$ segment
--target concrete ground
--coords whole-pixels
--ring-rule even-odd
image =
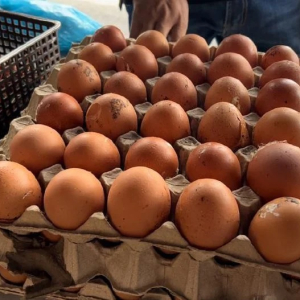
[[[119,0],[50,0],[51,2],[55,2],[63,4],[70,5],[81,11],[97,21],[103,25],[114,25],[121,29],[125,37],[129,37],[129,30],[127,14],[124,6],[121,12],[119,6]]]

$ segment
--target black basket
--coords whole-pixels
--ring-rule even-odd
[[[60,58],[60,54],[58,40],[58,30],[60,27],[60,22],[52,21],[21,14],[18,14],[0,10],[0,137],[6,134],[8,130],[10,122],[15,118],[19,116],[21,111],[27,106],[34,88],[38,86],[46,79],[53,65],[59,62]]]

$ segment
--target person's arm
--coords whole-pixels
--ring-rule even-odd
[[[147,30],[153,29],[161,32],[171,41],[177,41],[181,37],[186,34],[187,29],[188,25],[188,17],[189,9],[187,0],[133,0],[134,9],[130,34],[131,38],[137,38],[139,34]]]

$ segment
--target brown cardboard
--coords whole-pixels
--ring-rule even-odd
[[[102,86],[102,93],[104,88],[104,87],[107,81],[110,77],[116,73],[116,71],[114,70],[110,70],[112,71],[104,71],[100,73],[100,77]]]
[[[187,161],[188,158],[190,154],[200,143],[193,137],[187,137],[176,141],[174,145],[174,148],[178,156],[179,160],[179,170],[180,174],[185,175],[185,169]]]
[[[167,67],[172,60],[173,59],[169,56],[164,56],[166,57],[162,57],[157,59],[158,65],[158,70],[159,70],[158,72],[159,76],[163,76],[166,72]]]
[[[70,49],[65,59],[65,62],[67,62],[74,59],[77,59],[79,54],[83,49],[86,46],[81,45],[79,46],[75,46]]]
[[[153,88],[155,84],[160,77],[157,77],[153,78],[146,80],[145,84],[147,93],[147,98],[150,103],[151,101],[151,97]]]
[[[191,135],[196,138],[197,138],[198,132],[198,128],[201,120],[205,113],[205,112],[202,108],[198,107],[192,110],[188,111],[187,112],[187,116],[188,114],[191,130]]]
[[[140,128],[141,123],[145,115],[152,105],[150,102],[144,102],[146,103],[139,104],[134,107],[137,115],[138,121],[138,127]]]
[[[260,118],[256,113],[252,112],[251,113],[245,116],[244,117],[245,123],[246,121],[247,130],[248,130],[251,141],[252,141],[252,136],[253,130],[256,125],[256,124]]]
[[[243,177],[245,177],[249,162],[250,162],[255,155],[257,151],[257,149],[254,145],[250,145],[240,149],[236,152],[236,155],[239,160],[241,167]]]
[[[123,135],[122,135],[117,139],[116,144],[120,153],[122,165],[124,165],[125,159],[130,147],[138,140],[142,137],[135,133],[137,132],[131,131],[127,133]]]
[[[82,133],[84,133],[84,129],[81,127],[77,127],[75,128],[69,129],[64,132],[62,136],[63,139],[66,145],[68,145],[71,139],[78,135]]]
[[[204,106],[206,94],[209,88],[210,88],[210,84],[206,83],[199,85],[196,86],[196,87],[198,103],[198,107],[204,109]]]

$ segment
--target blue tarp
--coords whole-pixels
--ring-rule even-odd
[[[62,56],[66,55],[71,46],[71,42],[79,42],[87,35],[93,34],[96,30],[100,28],[102,24],[100,24],[85,14],[70,6],[66,5],[49,2],[46,0],[0,0],[0,8],[11,12],[22,13],[38,17],[60,21],[61,23],[61,28],[59,32],[59,43]]]

